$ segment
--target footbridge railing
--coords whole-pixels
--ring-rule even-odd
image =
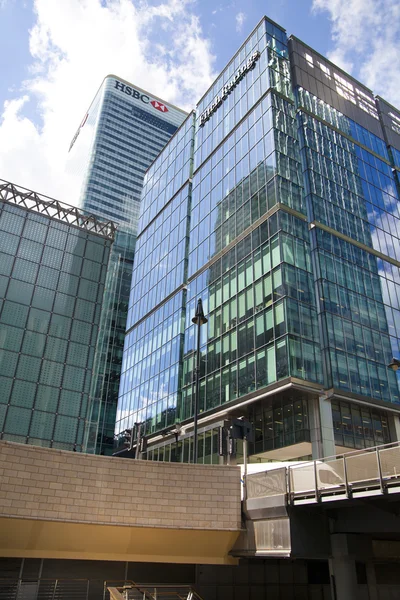
[[[343,497],[348,498],[384,494],[399,493],[400,481],[400,442],[356,451],[321,459],[270,470],[248,475],[246,479],[246,493],[247,499],[278,496],[286,493],[288,504],[294,504],[335,500]]]

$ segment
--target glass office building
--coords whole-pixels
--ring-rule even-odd
[[[94,365],[88,423],[85,438],[85,450],[92,453],[111,454],[113,449],[113,438],[126,322],[140,199],[145,171],[174,133],[187,114],[143,90],[113,75],[109,75],[104,80],[71,143],[70,153],[82,148],[86,158],[80,167],[82,180],[80,203],[83,210],[102,219],[111,219],[119,224],[111,254],[98,342]]]
[[[77,209],[2,181],[0,186],[0,439],[68,450],[81,451],[103,295],[109,257],[115,231],[114,224],[86,216]]]
[[[141,207],[117,415],[116,434],[140,421],[148,441],[146,458],[157,460],[190,460],[192,455],[194,378],[196,335],[192,320],[200,297],[209,323],[201,328],[201,373],[199,403],[199,462],[219,462],[218,432],[232,417],[245,416],[255,424],[255,439],[250,448],[253,460],[293,459],[331,455],[345,450],[376,445],[399,439],[400,381],[388,366],[393,356],[399,358],[400,320],[400,206],[399,202],[400,112],[313,50],[264,17],[147,172]]]

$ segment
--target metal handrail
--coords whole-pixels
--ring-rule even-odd
[[[387,444],[348,452],[312,461],[305,461],[292,466],[286,467],[286,475],[284,487],[290,504],[300,497],[314,498],[317,503],[321,501],[321,496],[336,495],[345,496],[350,499],[354,493],[363,489],[369,490],[379,488],[382,494],[386,493],[389,487],[400,478],[400,451],[400,442],[394,442]],[[277,469],[264,471],[266,480],[270,477],[272,482],[273,473],[282,468],[277,465]],[[327,479],[322,479],[322,473]],[[392,448],[395,452],[389,452]],[[250,473],[249,478],[253,478]]]
[[[15,582],[19,581],[19,580],[28,582],[39,581],[66,581],[70,582],[81,581],[91,581],[87,578],[45,578],[39,577],[41,578],[30,577],[26,578],[22,577],[23,578],[17,577],[14,578],[10,577],[0,577],[0,582],[5,581],[15,581]],[[122,580],[117,580],[120,581]]]
[[[387,448],[392,447],[400,446],[400,441],[397,441],[389,443],[361,449],[353,450],[335,455],[330,456],[322,458],[316,460],[324,462],[327,461],[339,458],[339,457],[346,456],[346,457],[360,454],[364,454],[377,451],[378,450],[380,451]],[[309,461],[304,461],[307,462]]]
[[[201,596],[189,584],[168,584],[138,583],[131,580],[119,580],[104,581],[104,593],[103,597],[105,597],[105,591],[108,590],[113,600],[128,600],[129,594],[123,594],[122,591],[131,589],[136,590],[142,595],[143,600],[156,600],[159,591],[162,595],[162,598],[181,600],[202,600]],[[63,590],[63,584],[72,584],[76,583],[85,584],[80,597],[89,597],[90,579],[84,578],[69,579],[51,578],[26,578],[12,577],[0,578],[0,591],[3,584],[15,587],[15,593],[11,598],[18,598],[18,589],[25,583],[37,583],[38,587],[41,585],[49,585],[46,596],[49,600],[56,600],[61,590]],[[119,583],[112,587],[111,583]]]
[[[110,593],[111,598],[114,600],[129,600],[129,591],[130,589],[138,591],[141,594],[143,594],[143,599],[156,600],[158,595],[158,590],[169,590],[161,592],[163,597],[174,598],[180,600],[202,600],[201,596],[189,585],[185,584],[180,585],[178,584],[158,584],[154,585],[154,583],[146,584],[136,584],[124,586],[107,586],[107,589]],[[177,589],[185,589],[185,596],[178,593]],[[149,590],[154,589],[154,595]],[[127,593],[124,596],[125,589]]]
[[[22,592],[24,584],[36,584],[36,599],[40,593],[40,597],[44,597],[50,600],[54,600],[62,594],[65,596],[67,591],[64,586],[67,584],[81,584],[84,589],[76,590],[80,598],[88,599],[89,595],[90,580],[86,578],[78,578],[74,579],[62,578],[56,578],[14,577],[0,577],[0,596],[1,596],[3,586],[15,586],[15,593],[7,597],[7,600],[12,600],[18,598]],[[41,589],[44,585],[45,590]]]

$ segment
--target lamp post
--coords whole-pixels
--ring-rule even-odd
[[[196,365],[194,377],[195,385],[194,408],[194,439],[193,462],[197,464],[198,452],[198,445],[197,441],[198,433],[198,413],[199,401],[200,379],[200,327],[208,322],[204,315],[201,298],[200,300],[199,298],[195,315],[192,319],[192,322],[197,325],[197,335],[196,358]]]
[[[389,368],[396,372],[400,367],[400,360],[395,358],[392,358],[391,364],[387,365],[387,368]]]

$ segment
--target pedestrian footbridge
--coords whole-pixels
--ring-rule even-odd
[[[371,546],[375,554],[391,548],[396,555],[400,555],[400,444],[396,443],[353,452],[324,459],[275,468],[271,465],[259,465],[260,472],[247,474],[245,478],[243,506],[246,522],[246,532],[241,535],[232,553],[237,556],[303,556],[309,553],[331,556],[331,536],[335,533],[345,534],[356,533],[365,536],[364,543]]]

